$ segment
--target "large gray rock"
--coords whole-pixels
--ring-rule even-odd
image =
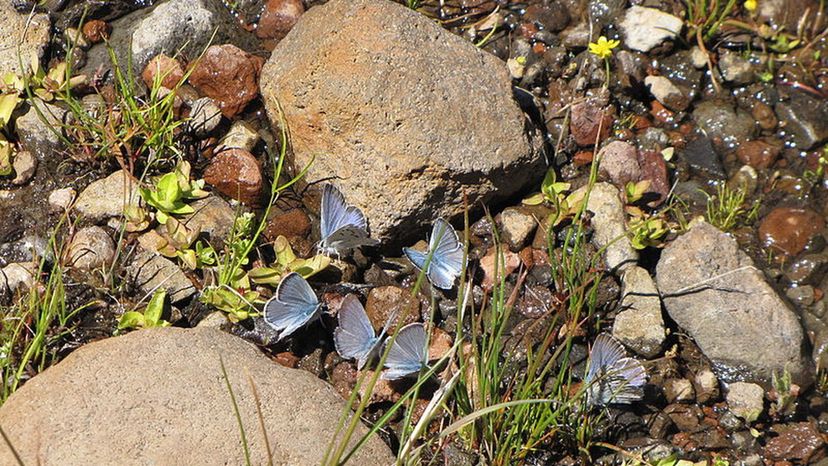
[[[542,159],[525,130],[526,118],[513,98],[510,76],[504,62],[447,31],[425,16],[388,0],[335,0],[309,9],[276,48],[262,71],[261,90],[271,120],[277,125],[283,115],[289,126],[296,167],[303,167],[313,160],[306,178],[310,181],[334,178],[348,201],[364,209],[375,237],[400,243],[419,236],[436,216],[451,217],[462,212],[464,192],[471,205],[510,195],[543,174]]]
[[[166,0],[151,8],[140,9],[112,22],[112,33],[109,40],[121,67],[125,70],[128,63],[128,52],[132,50],[132,65],[136,74],[140,74],[151,58],[161,53],[171,56],[179,55],[191,60],[195,59],[211,44],[233,43],[246,50],[255,50],[254,37],[239,28],[237,22],[220,0]],[[86,65],[80,70],[81,74],[93,75],[100,65],[105,69],[111,68],[111,61],[104,43],[93,46],[88,52]]]
[[[700,222],[665,248],[657,265],[657,284],[665,307],[671,318],[695,340],[701,350],[711,361],[718,377],[724,382],[747,381],[768,385],[773,372],[780,374],[787,368],[796,383],[805,386],[812,382],[810,364],[804,356],[804,335],[797,316],[767,282],[748,256],[740,250],[734,239],[707,223]]]
[[[20,63],[28,70],[33,55],[41,59],[48,44],[51,23],[47,14],[34,14],[29,21],[29,15],[18,13],[13,7],[11,1],[1,1],[0,6],[0,51],[0,76],[10,72],[21,74]]]
[[[255,385],[261,405],[261,415],[276,465],[303,465],[320,464],[345,404],[333,387],[304,371],[286,368],[269,360],[251,344],[219,330],[204,328],[192,329],[162,328],[139,331],[89,344],[72,353],[63,361],[30,380],[0,408],[0,425],[26,464],[80,465],[99,464],[124,465],[154,464],[203,465],[245,464],[238,423],[221,368],[222,361],[237,402],[250,451],[250,464],[269,464],[251,383]],[[376,437],[372,437],[348,463],[358,465],[392,464],[393,460],[388,448]],[[16,464],[5,442],[0,442],[0,464]],[[355,437],[363,435],[367,430],[359,424]]]

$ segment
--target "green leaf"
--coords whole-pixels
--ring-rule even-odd
[[[7,176],[12,174],[13,170],[11,159],[12,151],[12,146],[0,133],[0,176]]]
[[[144,312],[145,324],[150,327],[157,326],[161,319],[164,309],[166,296],[167,294],[165,289],[158,289],[153,295],[148,304]]]
[[[172,214],[182,215],[186,214],[190,214],[194,212],[194,209],[190,206],[178,200],[173,206],[172,208],[167,211]]]
[[[156,219],[161,225],[166,224],[166,223],[170,217],[165,213],[163,211],[159,210],[156,214]]]
[[[6,94],[0,95],[0,129],[4,128],[10,122],[11,116],[21,99],[17,93]]]
[[[288,240],[283,236],[279,235],[276,239],[273,246],[276,257],[276,263],[283,268],[287,268],[289,264],[290,264],[296,260],[296,256],[292,250]]]
[[[197,256],[195,251],[191,249],[185,249],[177,251],[177,255],[184,263],[189,269],[193,270],[197,269],[198,265],[198,261]]]
[[[278,269],[270,267],[255,267],[248,272],[248,275],[251,281],[257,284],[263,284],[278,285],[283,273]]]
[[[309,259],[300,259],[290,264],[290,270],[298,273],[305,278],[312,276],[328,267],[332,261],[329,257],[322,255],[317,255]]]
[[[545,198],[551,201],[555,199],[557,194],[555,191],[554,186],[556,182],[556,175],[554,169],[549,169],[547,172],[541,185],[541,191]]]
[[[216,254],[214,248],[208,245],[206,247],[200,240],[196,244],[196,255],[199,263],[203,265],[214,265],[216,262]]]
[[[545,200],[544,194],[540,193],[535,193],[526,198],[521,201],[524,205],[530,206],[534,206],[542,204]]]
[[[174,172],[165,174],[158,180],[157,185],[158,199],[163,207],[167,210],[173,209],[176,203],[181,197],[181,190],[178,181],[177,175]]]
[[[134,311],[130,311],[124,313],[121,317],[118,324],[118,329],[120,330],[134,328],[141,328],[145,326],[145,319],[144,315],[139,312]]]

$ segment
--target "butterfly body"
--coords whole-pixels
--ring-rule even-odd
[[[452,288],[456,279],[460,276],[464,267],[464,251],[458,235],[452,226],[441,217],[434,222],[427,252],[423,252],[408,248],[403,248],[403,252],[418,269],[425,270],[428,279],[435,287],[447,290]],[[430,254],[431,260],[427,260]]]
[[[386,369],[380,377],[386,380],[393,380],[398,379],[416,374],[426,367],[428,359],[427,348],[427,338],[424,325],[420,323],[411,323],[400,329],[388,352],[385,363]]]
[[[318,250],[323,254],[339,256],[355,248],[363,246],[374,246],[379,242],[369,237],[367,221],[361,210],[355,206],[347,204],[341,192],[331,184],[326,184],[323,189],[320,216],[320,231],[321,239],[317,245]]]
[[[358,369],[362,369],[369,360],[377,355],[381,346],[381,340],[385,333],[385,329],[377,336],[371,323],[365,311],[356,296],[349,294],[344,298],[338,315],[339,325],[334,331],[334,341],[337,352],[345,359],[356,359]]]
[[[279,332],[279,341],[290,335],[303,326],[321,317],[322,306],[312,289],[305,279],[297,273],[293,272],[285,276],[281,281],[274,296],[264,306],[263,313],[265,322]]]
[[[597,338],[590,352],[589,368],[584,381],[588,384],[587,391],[587,401],[590,406],[604,406],[610,404],[628,404],[640,400],[643,396],[643,387],[646,383],[646,372],[641,362],[626,355],[626,351],[622,345],[610,336],[606,334],[601,334]]]

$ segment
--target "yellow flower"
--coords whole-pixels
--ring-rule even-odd
[[[609,40],[604,36],[600,36],[596,43],[589,43],[589,52],[598,57],[604,59],[609,58],[612,54],[612,50],[617,47],[621,42],[617,40]]]
[[[745,9],[752,13],[755,12],[758,7],[758,0],[745,0],[743,5]]]

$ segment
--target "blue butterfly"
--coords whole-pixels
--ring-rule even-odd
[[[322,311],[322,305],[313,290],[305,279],[297,273],[293,272],[285,276],[281,281],[274,296],[265,303],[263,312],[265,322],[280,333],[278,340],[282,340],[303,326],[319,318]]]
[[[362,369],[368,360],[377,355],[381,346],[381,341],[386,332],[388,323],[379,336],[376,335],[373,327],[363,307],[355,295],[349,294],[343,300],[338,315],[339,326],[334,330],[334,341],[337,352],[345,359],[357,359],[358,363],[357,369]]]
[[[418,269],[422,270],[430,253],[431,257],[426,273],[429,279],[434,286],[441,289],[447,290],[452,288],[456,279],[460,276],[464,267],[464,251],[457,233],[451,225],[442,218],[438,218],[434,223],[431,236],[429,242],[428,251],[422,252],[409,248],[402,248],[408,258]]]
[[[341,192],[331,184],[326,184],[323,189],[320,215],[321,219],[320,226],[321,239],[317,246],[319,251],[326,255],[339,255],[360,246],[373,246],[379,244],[378,241],[369,237],[367,221],[361,210],[354,206],[347,204]]]
[[[387,380],[399,379],[419,372],[427,366],[428,357],[427,350],[427,337],[423,323],[411,323],[400,329],[388,352],[385,363],[387,369],[382,373],[381,378]]]
[[[646,383],[647,375],[643,365],[637,360],[627,356],[624,347],[617,341],[607,334],[599,334],[590,352],[587,374],[585,380],[587,384],[587,405],[592,406],[605,406],[609,404],[628,404],[640,400],[643,396],[643,387]]]

